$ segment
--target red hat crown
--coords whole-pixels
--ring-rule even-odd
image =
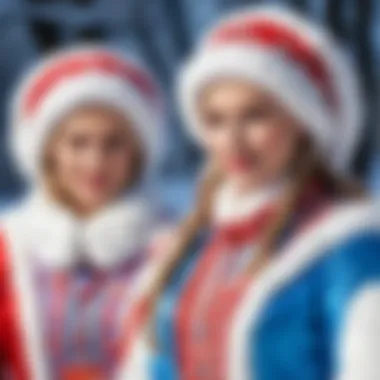
[[[41,71],[27,89],[24,98],[22,109],[22,114],[27,117],[32,116],[34,112],[52,88],[62,81],[78,76],[94,73],[99,73],[119,78],[135,88],[144,98],[154,105],[158,100],[157,90],[154,81],[147,72],[140,67],[114,54],[104,51],[85,51],[61,57],[55,60]]]
[[[305,71],[319,89],[326,101],[326,103],[334,109],[337,105],[338,101],[336,92],[331,79],[331,74],[323,58],[318,51],[315,50],[306,37],[301,35],[299,30],[283,23],[279,20],[271,19],[267,17],[258,17],[250,19],[241,17],[243,19],[236,19],[230,22],[223,24],[210,35],[208,41],[209,46],[217,46],[231,44],[246,44],[259,45],[282,52],[286,57]]]

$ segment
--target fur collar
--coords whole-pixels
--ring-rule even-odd
[[[148,202],[144,199],[130,196],[116,202],[103,209],[91,219],[84,221],[79,220],[67,210],[48,200],[45,195],[38,193],[30,197],[13,216],[14,223],[18,232],[18,236],[22,240],[25,251],[29,252],[40,262],[47,266],[58,267],[70,266],[81,261],[86,261],[99,268],[109,268],[117,265],[131,256],[139,252],[146,244],[146,238],[153,227],[153,217]]]
[[[227,183],[222,186],[217,193],[214,201],[213,210],[213,222],[218,225],[230,224],[244,220],[255,215],[255,213],[262,211],[266,207],[273,203],[280,195],[283,191],[286,185],[284,181],[244,195],[239,195],[232,184]]]

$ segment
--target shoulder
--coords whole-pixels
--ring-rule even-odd
[[[297,236],[293,237],[289,243],[283,248],[273,269],[284,281],[298,276],[306,271],[316,268],[325,267],[332,271],[336,270],[342,273],[342,267],[346,268],[350,265],[354,266],[357,261],[369,265],[371,259],[377,261],[377,256],[379,240],[380,228],[380,214],[377,209],[380,205],[365,201],[349,204],[341,204],[333,206],[322,216]],[[360,255],[364,249],[366,254]]]
[[[335,261],[342,260],[348,263],[352,261],[357,263],[361,262],[363,263],[372,261],[380,263],[380,203],[373,201],[366,201],[349,204],[341,205],[327,218],[326,224],[320,228],[324,231],[320,238],[324,238],[328,243],[327,248],[330,252],[331,259]]]
[[[22,238],[26,231],[27,227],[32,221],[30,217],[30,213],[28,211],[28,205],[23,202],[8,208],[0,214],[0,233],[5,237],[12,238],[13,236],[18,239]]]
[[[19,218],[17,213],[10,212],[0,216],[0,283],[3,284],[3,280],[8,277],[12,265],[13,247],[13,242],[18,240],[22,236],[17,236],[16,231]]]
[[[9,265],[14,265],[13,261],[17,258],[23,257],[24,252],[30,238],[30,232],[31,228],[37,221],[34,214],[33,217],[30,211],[30,204],[26,199],[16,204],[12,205],[4,212],[0,214],[0,247],[1,265],[4,265],[4,261],[7,261]]]
[[[293,240],[292,246],[300,246],[310,252],[315,251],[338,252],[355,250],[356,246],[374,245],[380,235],[380,202],[368,201],[360,201],[360,202],[341,204],[332,206],[303,232]]]
[[[339,211],[336,215],[332,217],[335,223],[331,224],[331,232],[326,231],[327,241],[330,237],[330,242],[326,247],[324,257],[324,274],[329,286],[329,291],[331,296],[339,294],[344,298],[357,293],[361,289],[366,288],[368,284],[380,283],[380,224],[379,203],[368,202],[346,206]]]
[[[328,252],[326,264],[330,277],[334,282],[341,281],[356,283],[374,281],[380,281],[380,231],[367,230],[345,238],[335,244]]]

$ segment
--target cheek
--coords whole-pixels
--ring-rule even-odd
[[[127,181],[133,169],[132,166],[133,166],[132,153],[128,148],[124,150],[119,150],[109,154],[107,156],[103,163],[103,172],[108,176],[109,180],[111,186],[120,186]]]
[[[251,148],[258,154],[259,154],[263,161],[269,169],[278,170],[280,171],[289,165],[289,161],[292,159],[296,144],[297,139],[294,131],[278,126],[268,126],[261,128],[257,128],[251,132],[250,136],[247,136],[247,140]]]
[[[85,161],[82,156],[82,155],[77,152],[69,147],[62,147],[57,149],[55,157],[55,170],[59,180],[64,181],[65,185],[69,185],[79,180],[84,171]]]
[[[215,159],[219,161],[228,154],[231,149],[231,138],[227,128],[221,128],[214,131],[209,131],[204,133],[204,139],[206,151],[210,155]]]
[[[261,126],[255,126],[247,130],[245,138],[248,147],[257,152],[264,153],[277,147],[281,144],[281,140],[282,138],[280,129],[270,126],[263,125]]]

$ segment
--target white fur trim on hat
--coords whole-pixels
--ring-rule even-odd
[[[237,77],[262,86],[276,96],[308,130],[330,165],[339,170],[346,170],[348,166],[359,138],[362,119],[362,100],[356,74],[351,61],[323,28],[308,22],[296,14],[284,9],[272,9],[249,9],[236,13],[222,21],[207,36],[199,48],[184,67],[179,82],[179,95],[182,109],[194,136],[201,142],[200,124],[196,110],[196,98],[202,88],[213,80],[223,77]],[[215,31],[220,30],[232,23],[254,22],[258,20],[270,20],[280,23],[296,32],[321,58],[330,75],[331,84],[337,98],[337,109],[333,109],[316,84],[299,64],[291,60],[283,50],[248,41],[242,43],[228,41],[211,46],[208,41]]]
[[[156,104],[152,104],[152,100],[146,98],[142,92],[132,82],[113,73],[109,73],[91,68],[87,71],[65,78],[61,78],[44,95],[31,116],[23,116],[23,108],[27,92],[52,64],[60,64],[60,59],[65,59],[76,54],[97,53],[114,54],[115,58],[122,60],[147,75],[147,80],[151,80],[150,75],[134,61],[106,50],[96,49],[77,49],[69,52],[64,52],[55,56],[31,73],[21,86],[16,95],[13,112],[11,136],[12,149],[22,171],[30,177],[34,178],[38,176],[42,152],[47,138],[52,131],[67,114],[81,105],[98,104],[108,106],[117,110],[129,120],[141,139],[147,155],[149,164],[157,162],[162,152],[162,140],[164,119],[161,104],[162,99],[155,99]],[[153,85],[159,94],[156,84],[152,82]]]

